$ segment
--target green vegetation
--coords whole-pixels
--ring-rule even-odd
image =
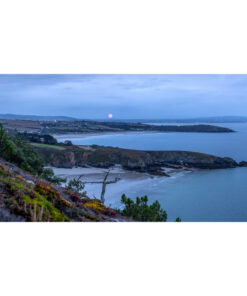
[[[40,184],[33,186],[27,183],[25,179],[14,173],[10,173],[6,167],[0,165],[0,187],[2,188],[3,192],[1,196],[1,201],[7,206],[11,209],[11,213],[21,216],[27,221],[37,222],[41,221],[45,222],[46,221],[52,222],[61,221],[69,221],[69,219],[60,209],[56,204],[63,202],[64,207],[69,208],[70,204],[66,203],[59,194],[59,193],[49,186],[44,185]]]
[[[54,184],[60,185],[61,183],[65,183],[66,181],[66,179],[64,178],[62,178],[55,176],[53,170],[49,168],[45,168],[47,169],[43,169],[43,171],[41,175],[41,179],[42,178]]]
[[[65,148],[60,146],[54,145],[45,144],[37,143],[31,143],[32,146],[43,148],[50,148],[58,150],[65,150]]]
[[[148,206],[148,198],[147,196],[141,197],[142,198],[137,197],[135,202],[131,199],[126,197],[126,195],[122,195],[121,202],[125,207],[121,212],[122,215],[128,216],[132,218],[137,221],[152,222],[165,222],[167,219],[167,214],[165,210],[161,209],[161,207],[158,201],[156,201],[152,204]]]
[[[25,141],[37,143],[41,143],[51,145],[57,145],[58,143],[56,139],[53,136],[49,135],[43,135],[35,133],[30,133],[24,132],[26,133],[18,133],[18,137]]]
[[[15,164],[22,169],[29,172],[34,175],[38,175],[43,178],[53,183],[58,184],[64,181],[63,179],[56,177],[51,169],[45,169],[42,158],[40,157],[30,144],[22,139],[18,136],[12,139],[8,135],[4,130],[0,123],[0,157],[6,160]],[[41,144],[34,144],[37,145],[43,145],[47,146],[58,147],[56,146]],[[63,147],[59,147],[58,146],[59,150],[63,150]]]
[[[78,179],[73,179],[71,180],[70,180],[67,186],[65,187],[69,190],[75,193],[81,193],[81,192],[84,188],[86,186]],[[86,195],[86,192],[84,192],[81,194]]]
[[[38,175],[42,174],[43,168],[43,162],[41,158],[33,149],[29,144],[18,137],[15,137],[12,141],[9,137],[0,124],[0,157],[1,157],[8,161],[15,163],[16,165],[24,170],[28,171],[33,174]]]

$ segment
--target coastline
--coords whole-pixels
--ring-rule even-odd
[[[70,139],[75,139],[79,138],[83,139],[84,138],[101,136],[127,134],[137,134],[135,133],[142,134],[148,134],[159,133],[163,133],[159,131],[117,131],[115,132],[103,132],[93,133],[89,133],[75,134],[77,133],[69,134],[52,134],[53,137],[58,140],[61,139],[69,138]]]
[[[141,172],[123,169],[121,165],[116,165],[109,169],[105,168],[89,167],[82,167],[64,168],[60,168],[49,166],[45,168],[51,168],[56,176],[63,177],[70,179],[77,177],[82,176],[82,181],[98,181],[99,178],[102,179],[109,170],[110,172],[108,180],[112,180],[116,177],[122,179],[129,179],[133,180],[140,179],[168,178],[184,172],[193,172],[199,169],[177,168],[179,169],[164,167],[161,169],[170,176],[160,175],[152,175],[146,172]]]
[[[156,182],[170,182],[175,179],[183,176],[194,171],[189,171],[181,169],[176,170],[165,168],[166,172],[169,173],[170,177],[162,176],[153,176],[147,173],[142,173],[133,171],[129,171],[124,169],[120,166],[116,166],[111,169],[109,176],[107,180],[112,181],[118,178],[118,181],[107,185],[105,197],[107,206],[117,208],[121,207],[120,202],[122,194],[123,194],[130,190],[133,192],[133,198],[135,198],[136,189],[141,187],[150,186],[156,179]],[[89,196],[96,198],[100,198],[102,187],[102,182],[108,169],[89,167],[85,168],[81,167],[74,167],[71,169],[49,167],[53,169],[55,175],[60,177],[67,178],[67,182],[68,181],[74,178],[81,176],[82,183],[85,182],[85,187],[82,191],[86,191]]]

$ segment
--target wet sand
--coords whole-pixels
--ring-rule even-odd
[[[133,190],[133,193],[136,188],[144,188],[150,185],[159,180],[169,180],[170,178],[163,176],[154,176],[150,175],[150,174],[124,170],[121,166],[116,165],[116,166],[112,168],[108,177],[107,181],[112,181],[116,178],[120,179],[116,183],[108,184],[106,188],[106,204],[113,207],[119,207],[122,194],[123,194],[127,191]],[[67,183],[70,179],[77,178],[81,176],[80,180],[83,182],[86,182],[84,190],[87,191],[87,195],[92,198],[100,198],[102,187],[102,182],[108,169],[90,167],[88,168],[77,167],[70,169],[61,168],[57,168],[51,167],[56,175],[67,179]],[[173,169],[165,168],[165,171],[173,178],[178,176],[182,176],[186,172],[180,169],[177,170]]]
[[[55,175],[66,178],[68,178],[68,180],[81,176],[81,181],[89,182],[92,181],[92,182],[97,181],[102,181],[105,175],[109,170],[108,169],[100,168],[89,167],[85,168],[81,167],[76,167],[71,169],[61,168],[56,168],[52,167],[53,171],[54,171]],[[154,177],[146,173],[140,173],[132,171],[128,171],[121,168],[121,166],[116,166],[112,168],[111,168],[109,176],[107,180],[110,181],[114,180],[116,178],[132,180],[154,178]]]

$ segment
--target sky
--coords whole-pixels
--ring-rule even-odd
[[[62,115],[85,119],[102,119],[107,118],[108,114],[112,114],[114,119],[154,119],[187,118],[211,116],[223,116],[232,115],[247,116],[247,75],[149,75],[142,74],[130,75],[88,75],[84,74],[80,75],[2,75],[0,77],[0,114],[43,115]]]

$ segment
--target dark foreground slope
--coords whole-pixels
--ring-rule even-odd
[[[152,174],[161,174],[161,167],[178,167],[208,169],[214,169],[233,168],[239,166],[232,158],[223,158],[201,153],[182,151],[142,151],[93,145],[91,146],[72,146],[59,150],[49,147],[46,148],[36,147],[36,151],[41,155],[44,160],[46,165],[63,168],[71,168],[75,166],[88,166],[108,168],[117,164],[120,164],[124,168],[128,170],[133,170],[143,172],[148,172]]]
[[[129,219],[119,214],[118,211],[108,208],[97,199],[93,199],[73,193],[62,187],[56,186],[20,169],[11,163],[7,162],[0,158],[0,222],[5,221],[15,221],[50,222],[89,221],[129,221]]]

